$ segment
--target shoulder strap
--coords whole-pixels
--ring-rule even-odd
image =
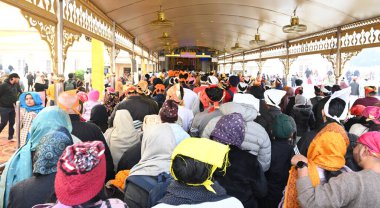
[[[234,96],[233,92],[229,89],[226,89],[226,90],[229,94],[231,97],[232,99]]]
[[[156,178],[150,176],[136,175],[132,175],[127,178],[127,182],[131,182],[137,185],[149,193],[157,183],[157,179],[154,179]]]

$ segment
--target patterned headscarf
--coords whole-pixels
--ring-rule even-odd
[[[33,173],[38,173],[44,175],[46,175],[57,172],[57,165],[59,158],[62,154],[66,147],[73,144],[73,142],[70,133],[64,127],[59,129],[51,132],[43,136],[36,149],[35,154],[33,160]]]
[[[239,113],[231,113],[233,114],[226,115],[222,117],[221,118],[217,123],[214,130],[212,131],[211,135],[212,139],[227,145],[233,145],[239,147],[240,147],[244,139],[245,135],[245,126],[243,118],[241,114]]]
[[[159,114],[162,122],[173,123],[175,123],[178,119],[178,107],[177,103],[172,100],[167,100],[163,105],[161,109],[160,110]]]

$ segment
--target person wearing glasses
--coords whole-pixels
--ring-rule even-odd
[[[324,184],[314,186],[310,173],[308,170],[310,167],[310,163],[308,159],[302,155],[295,155],[292,159],[291,163],[296,167],[298,176],[296,184],[299,202],[302,207],[377,207],[380,202],[380,186],[377,185],[380,183],[380,132],[376,131],[368,132],[359,137],[354,149],[354,158],[359,165],[364,169],[358,172],[343,173]]]

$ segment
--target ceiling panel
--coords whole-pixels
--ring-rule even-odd
[[[261,37],[269,43],[274,43],[316,32],[333,27],[380,15],[378,7],[379,0],[259,0],[189,0],[185,1],[181,0],[172,1],[166,0],[92,0],[103,12],[117,23],[130,32],[142,43],[151,49],[157,48],[162,44],[159,39],[163,32],[167,32],[179,46],[186,46],[190,45],[211,47],[220,50],[233,46],[237,39],[247,50],[256,46],[249,46],[249,41],[254,38],[257,27],[260,27]],[[289,24],[291,15],[296,7],[301,24],[305,24],[309,27],[306,33],[288,34],[282,32],[282,26]],[[149,23],[156,19],[161,4],[167,19],[174,22],[174,26],[170,28],[161,28],[153,27]]]

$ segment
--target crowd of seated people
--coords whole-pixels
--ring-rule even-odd
[[[279,79],[267,80],[265,76],[249,77],[225,74],[188,72],[181,70],[171,70],[166,73],[144,76],[135,86],[131,83],[119,84],[117,91],[110,86],[103,92],[92,90],[87,93],[79,89],[72,89],[62,92],[55,101],[56,106],[44,107],[38,93],[26,92],[19,95],[22,110],[21,121],[21,146],[8,161],[0,179],[0,207],[19,208],[31,208],[128,207],[132,208],[165,207],[271,208],[282,207],[288,208],[305,207],[377,207],[380,202],[380,150],[380,104],[374,87],[365,87],[366,97],[350,103],[351,87],[329,86],[314,86],[315,98],[307,99],[303,93],[302,80],[296,80],[296,89],[287,86]]]

